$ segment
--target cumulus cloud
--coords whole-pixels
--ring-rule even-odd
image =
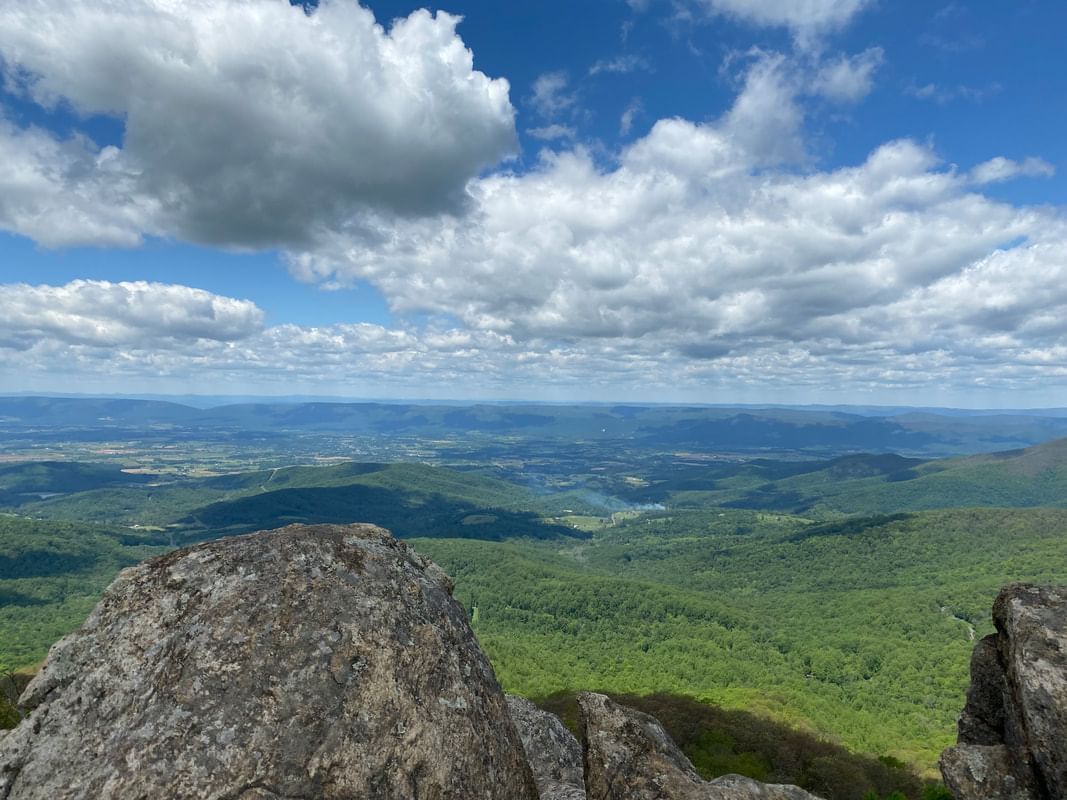
[[[971,174],[972,180],[978,184],[986,184],[1006,181],[1020,176],[1029,177],[1052,177],[1055,173],[1055,168],[1045,160],[1034,157],[1027,158],[1020,162],[1002,157],[996,157],[978,165],[972,169]]]
[[[40,131],[20,131],[7,124],[0,131],[2,161],[20,158],[20,168],[6,167],[0,179],[21,188],[18,213],[0,208],[0,225],[48,242],[134,243],[141,232],[160,232],[192,241],[236,247],[265,247],[311,241],[317,230],[346,223],[366,212],[406,216],[463,210],[467,180],[514,151],[514,116],[505,79],[491,79],[474,69],[472,55],[456,33],[457,17],[418,10],[385,30],[356,2],[325,0],[311,11],[272,0],[200,0],[176,5],[166,0],[66,0],[0,5],[0,60],[6,85],[47,108],[66,104],[80,114],[120,116],[125,125],[123,147],[99,149],[86,139],[59,143]],[[93,218],[83,212],[94,204],[112,209]]]
[[[745,73],[743,87],[723,121],[723,134],[733,142],[742,143],[745,149],[762,163],[769,164],[802,160],[804,156],[801,127],[804,115],[797,98],[798,88],[794,62],[781,53],[754,51],[754,60]]]
[[[843,28],[861,11],[870,4],[870,0],[697,0],[708,12],[727,16],[754,25],[790,28],[802,42],[809,42],[813,37]]]
[[[872,47],[859,54],[851,56],[842,55],[830,60],[820,67],[814,81],[814,92],[832,101],[842,103],[855,103],[867,96],[872,89],[874,72],[884,61],[884,51],[879,47]]]
[[[216,295],[200,289],[177,285],[143,282],[113,282],[90,280],[77,280],[62,286],[15,284],[0,284],[0,305],[5,309],[0,324],[0,346],[25,350],[40,341],[99,347],[128,346],[166,347],[169,343],[232,342],[252,336],[262,328],[264,314],[253,302]]]
[[[1018,388],[1067,384],[1067,273],[1067,221],[1057,209],[1017,207],[982,194],[981,185],[1053,170],[1044,160],[996,157],[966,172],[944,164],[930,147],[908,140],[887,142],[853,165],[820,170],[803,145],[804,105],[813,94],[852,103],[867,92],[882,56],[877,49],[835,59],[754,51],[744,55],[733,106],[710,122],[664,119],[614,153],[574,145],[546,150],[528,171],[479,173],[469,139],[502,143],[514,134],[505,86],[474,72],[450,17],[417,13],[387,33],[355,4],[326,3],[310,15],[269,5],[269,14],[291,14],[298,33],[250,27],[250,43],[285,35],[323,45],[308,56],[325,74],[281,63],[268,71],[242,47],[194,48],[185,15],[156,30],[165,0],[137,4],[149,20],[89,59],[73,49],[49,66],[38,41],[81,41],[66,29],[130,9],[132,0],[107,4],[83,4],[36,32],[3,24],[20,16],[17,8],[0,9],[0,48],[6,63],[32,70],[7,77],[42,103],[68,101],[85,113],[126,113],[128,138],[122,149],[100,147],[78,135],[62,142],[39,130],[0,125],[0,191],[0,224],[54,245],[91,241],[133,246],[142,235],[206,236],[193,218],[216,208],[234,246],[265,242],[242,218],[275,221],[289,271],[300,280],[339,285],[368,281],[382,292],[400,319],[429,320],[418,324],[266,327],[255,304],[186,287],[82,281],[60,287],[0,286],[0,374],[66,369],[81,375],[206,376],[258,385],[389,386],[404,389],[446,384],[513,396],[525,386],[613,394],[638,382],[666,400],[713,385],[726,389],[847,387],[1000,386]],[[185,113],[229,102],[240,86],[279,147],[304,123],[274,117],[277,108],[341,116],[322,125],[320,185],[304,192],[302,155],[265,161],[263,138],[251,138],[247,160],[237,136],[214,129],[220,151],[191,170],[214,168],[234,187],[253,174],[265,186],[248,188],[248,209],[226,217],[227,195],[194,199],[217,178],[206,176],[192,201],[168,188],[173,172],[151,175],[153,149],[130,135],[140,107],[128,101],[173,86],[157,77],[170,69],[221,81],[220,96],[193,80],[177,104]],[[460,159],[464,208],[449,206],[450,191],[438,192],[430,214],[397,200],[414,186],[398,173],[380,192],[333,157],[342,151],[384,171],[402,144],[422,158]],[[358,117],[367,88],[345,89],[356,56],[330,38],[327,14],[338,14],[385,87],[423,92],[418,118],[400,101],[398,123],[414,125],[399,144],[374,138],[394,130],[374,116]],[[750,21],[812,31],[843,25],[864,3],[778,4],[721,0],[718,13],[745,6]],[[552,117],[573,112],[576,101],[565,74],[548,72],[535,83],[531,102],[546,118],[530,135],[569,139],[569,129]],[[264,0],[193,3],[191,18],[210,8],[220,29],[268,7]],[[130,53],[156,54],[142,69],[130,70]],[[138,50],[142,32],[170,42]],[[112,52],[124,67],[106,82]],[[180,124],[174,135],[201,136]]]
[[[462,276],[443,268],[422,278],[428,290],[446,294],[437,304],[418,290],[420,307],[436,311],[465,296],[472,303],[464,320],[391,328],[366,323],[310,327],[287,324],[264,328],[255,305],[186,287],[78,282],[62,287],[2,286],[0,299],[11,312],[0,327],[0,375],[26,385],[36,376],[68,375],[88,387],[102,375],[126,385],[167,379],[177,389],[212,381],[291,393],[294,387],[372,394],[574,397],[704,398],[710,385],[736,397],[788,389],[794,398],[830,397],[829,391],[900,391],[913,402],[935,387],[970,393],[978,387],[1049,393],[1067,386],[1067,270],[1062,255],[1067,222],[1043,212],[1019,212],[968,193],[920,147],[904,141],[883,147],[858,167],[791,180],[777,177],[751,189],[764,197],[697,228],[698,209],[675,224],[664,222],[665,210],[677,207],[668,190],[642,209],[634,196],[627,210],[618,184],[598,186],[595,199],[615,207],[579,210],[580,195],[531,208],[526,220],[552,209],[552,224],[570,226],[569,248],[550,247],[544,230],[527,229],[519,247],[539,238],[545,246],[521,272],[461,262]],[[654,235],[622,235],[627,222],[658,208]],[[567,180],[562,172],[519,193],[526,202]],[[471,298],[471,272],[493,285],[479,298]],[[494,296],[508,283],[514,287],[506,310]],[[1014,246],[991,243],[1029,231],[1030,238]],[[631,257],[613,274],[611,262],[629,248]],[[594,252],[610,238],[617,240],[602,261]],[[915,204],[935,217],[922,226]],[[491,258],[499,259],[505,233],[502,229]],[[876,215],[884,215],[883,225],[863,230]],[[433,250],[424,246],[411,256],[425,259]],[[441,250],[441,260],[470,254]],[[988,224],[979,242],[967,242]]]
[[[370,280],[383,288],[398,309],[457,314],[471,328],[507,332],[523,337],[676,337],[680,340],[772,336],[785,340],[802,333],[808,322],[860,305],[887,302],[913,286],[952,273],[998,244],[1028,233],[1027,216],[966,191],[964,178],[940,169],[932,152],[906,140],[881,147],[861,166],[807,175],[758,171],[759,155],[749,156],[724,128],[665,119],[624,152],[616,169],[602,171],[585,152],[550,154],[532,174],[491,176],[477,184],[478,220],[412,223],[387,247],[367,249],[340,239],[336,251],[292,255],[293,272],[304,279]]]
[[[590,384],[607,384],[619,380],[626,370],[614,353],[597,354],[587,348],[547,347],[540,343],[520,343],[503,334],[437,326],[391,328],[367,323],[306,326],[287,324],[263,328],[261,312],[249,301],[222,297],[191,287],[158,284],[76,281],[64,286],[0,285],[0,299],[11,312],[0,323],[0,378],[22,386],[40,385],[49,391],[71,379],[84,389],[115,390],[116,385],[147,385],[185,390],[218,382],[291,393],[295,384],[332,392],[344,387],[362,394],[405,392],[454,397],[461,387],[509,396],[517,380],[541,385],[573,387],[585,369],[596,369],[601,376]]]
[[[1047,209],[1020,209],[973,192],[971,177],[941,163],[931,148],[906,140],[886,143],[857,165],[824,172],[766,168],[762,146],[728,115],[714,124],[662,119],[607,169],[582,150],[550,154],[528,175],[490,175],[472,186],[477,209],[467,221],[414,221],[397,230],[389,245],[371,250],[343,237],[314,253],[290,253],[291,271],[303,280],[369,280],[381,288],[398,312],[419,311],[459,320],[467,330],[493,333],[535,350],[566,352],[570,363],[587,368],[611,351],[632,367],[669,385],[671,371],[679,386],[712,380],[751,385],[922,386],[935,374],[964,386],[978,374],[989,383],[997,383],[996,367],[1015,354],[1032,366],[1012,372],[1012,380],[1036,382],[1049,375],[1037,354],[1053,352],[1059,328],[1041,344],[1027,336],[1033,318],[1067,319],[1067,296],[1057,300],[1038,288],[1044,280],[1061,281],[1053,254],[1067,242],[1066,223]],[[1012,272],[1004,261],[1035,276],[1032,289],[1011,286]],[[998,359],[975,366],[995,346]],[[997,324],[1017,337],[1007,344]]]
[[[126,247],[138,245],[144,233],[152,233],[156,228],[161,203],[140,193],[137,186],[139,176],[125,164],[119,151],[114,147],[99,148],[84,137],[78,135],[62,142],[46,131],[34,128],[20,129],[0,117],[0,228],[19,232],[46,246],[59,247],[86,244]]]

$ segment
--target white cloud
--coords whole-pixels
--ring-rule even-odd
[[[884,61],[884,51],[879,47],[872,47],[859,54],[852,56],[842,55],[823,64],[818,71],[814,84],[814,91],[832,101],[842,103],[855,103],[867,96],[872,89],[874,72]]]
[[[526,131],[529,135],[542,140],[549,141],[561,139],[575,139],[576,132],[573,127],[557,124],[551,124],[546,126],[531,128]]]
[[[39,341],[49,340],[69,345],[168,347],[168,342],[185,344],[203,341],[232,342],[254,335],[263,327],[263,313],[253,302],[213,294],[203,290],[177,285],[143,282],[112,282],[91,280],[77,280],[62,286],[15,284],[0,284],[0,305],[5,309],[0,321],[0,347],[26,349]]]
[[[1067,375],[1067,266],[1060,256],[1067,231],[1061,222],[1051,235],[1012,249],[997,249],[961,269],[928,284],[915,287],[885,306],[858,309],[834,323],[859,335],[868,330],[879,331],[885,343],[891,342],[886,333],[892,330],[895,349],[916,354],[939,353],[944,364],[968,364],[979,373],[983,381],[1003,384],[1027,375],[1034,379]]]
[[[743,87],[723,121],[724,134],[734,142],[741,143],[748,152],[762,163],[778,163],[786,161],[798,161],[804,159],[804,148],[801,138],[801,130],[804,114],[797,100],[798,89],[794,63],[781,54],[755,51],[755,59],[745,74]]]
[[[939,105],[943,105],[958,99],[978,103],[982,102],[988,98],[1001,92],[1003,87],[998,83],[992,83],[982,87],[969,86],[965,85],[947,86],[930,83],[919,86],[910,86],[905,89],[906,93],[918,99],[933,101]]]
[[[46,246],[55,247],[91,244],[125,247],[139,245],[143,233],[154,232],[160,210],[160,202],[140,194],[137,187],[138,175],[126,166],[116,148],[99,149],[82,136],[60,141],[47,132],[36,128],[18,129],[0,117],[0,228],[19,232]]]
[[[291,270],[303,280],[369,280],[382,290],[398,312],[421,311],[460,321],[465,329],[503,336],[529,352],[564,352],[576,376],[615,357],[611,380],[624,381],[617,368],[633,368],[632,378],[684,389],[709,381],[739,386],[921,387],[936,379],[961,387],[980,377],[986,385],[1045,386],[1060,332],[1038,341],[1028,335],[1032,318],[1067,319],[1067,295],[1058,300],[1039,290],[1043,280],[1061,281],[1058,270],[1038,270],[1027,258],[1054,266],[1053,254],[1067,243],[1067,225],[1050,211],[1016,208],[972,192],[972,179],[940,164],[932,150],[908,140],[892,142],[876,149],[863,164],[826,172],[767,168],[759,137],[752,138],[729,113],[717,124],[664,120],[620,154],[616,167],[604,168],[582,151],[549,154],[531,174],[487,176],[472,187],[477,209],[466,221],[416,221],[394,230],[391,244],[371,250],[343,237],[314,253],[291,253]],[[1007,243],[1020,243],[1005,253],[1034,280],[1012,290],[1011,269],[984,266]],[[990,311],[991,298],[1009,292],[1016,298],[1011,313]],[[1014,333],[1010,346],[986,330],[998,323]],[[1022,363],[998,382],[998,367],[1016,354]],[[952,304],[943,298],[956,281],[966,283]]]
[[[928,282],[961,268],[996,245],[1028,232],[1024,219],[1008,207],[965,193],[962,178],[936,169],[936,160],[926,149],[906,141],[883,146],[862,166],[809,176],[749,170],[742,146],[714,127],[674,120],[658,122],[647,136],[622,153],[619,168],[603,172],[582,152],[549,155],[538,171],[524,176],[493,176],[477,183],[478,220],[411,223],[389,246],[370,250],[350,241],[337,241],[337,250],[293,256],[293,271],[305,279],[368,279],[380,286],[399,310],[421,310],[456,315],[469,327],[509,333],[522,338],[642,337],[652,335],[676,340],[772,336],[788,341],[809,321],[862,305],[887,302],[918,283]]]
[[[620,122],[619,131],[622,136],[628,136],[631,132],[634,121],[638,115],[642,114],[644,109],[643,104],[640,98],[633,98],[624,110],[620,118]]]
[[[576,103],[577,99],[575,94],[567,91],[569,83],[566,73],[558,71],[541,74],[534,82],[530,101],[534,109],[541,115],[548,118],[552,118],[573,107]]]
[[[708,12],[728,16],[743,22],[761,26],[784,27],[791,29],[802,44],[809,44],[818,35],[843,28],[861,11],[871,4],[870,0],[697,0]]]
[[[943,164],[929,147],[906,140],[885,143],[856,165],[820,171],[804,150],[804,103],[814,94],[851,103],[866,94],[882,54],[877,49],[835,59],[751,51],[733,107],[709,123],[665,118],[614,154],[562,146],[522,174],[503,170],[472,178],[485,152],[514,134],[505,86],[475,72],[449,17],[417,14],[387,35],[358,6],[332,3],[293,20],[298,33],[255,28],[233,52],[221,46],[227,24],[266,7],[265,0],[194,3],[190,18],[212,9],[221,32],[202,33],[215,50],[184,47],[185,15],[157,29],[161,5],[138,3],[144,13],[105,52],[81,55],[75,31],[100,8],[128,10],[131,2],[88,5],[38,31],[2,25],[19,7],[0,8],[0,48],[10,64],[45,64],[45,40],[72,44],[25,89],[42,101],[70,97],[81,111],[127,109],[127,131],[154,131],[168,119],[246,93],[239,117],[261,119],[267,135],[251,138],[246,160],[229,110],[218,111],[232,126],[196,132],[180,119],[173,136],[218,137],[220,147],[203,163],[159,167],[164,131],[103,150],[79,136],[62,142],[41,131],[0,125],[0,224],[53,246],[87,242],[134,246],[142,235],[206,237],[197,217],[217,208],[230,245],[255,246],[274,223],[292,275],[313,283],[373,283],[403,320],[429,315],[426,324],[265,327],[255,304],[184,287],[79,281],[64,287],[0,286],[0,376],[57,373],[227,381],[258,386],[389,387],[463,386],[472,393],[526,395],[525,386],[611,395],[638,384],[662,398],[697,397],[710,385],[741,395],[746,388],[899,387],[908,391],[930,385],[1044,387],[1067,384],[1067,277],[1059,254],[1067,250],[1067,221],[1056,209],[1016,207],[981,194],[980,185],[1021,175],[1051,174],[1044,160],[994,158],[965,173]],[[386,171],[404,147],[423,159],[458,159],[466,169],[449,174],[466,198],[464,213],[419,214],[404,204],[415,183],[398,173],[373,190],[349,180],[347,157]],[[376,100],[345,83],[366,56],[384,83],[395,80],[435,101],[396,105],[399,123],[356,114]],[[562,72],[540,77],[531,99],[548,117],[531,135],[560,139],[572,134],[552,116],[572,112],[576,101]],[[281,120],[278,108],[323,116],[316,157],[302,149],[276,168],[263,148],[293,144],[309,116]],[[319,71],[282,63],[271,73],[248,49],[291,35]],[[789,6],[810,12],[802,26],[773,3],[750,5],[798,31],[828,30],[845,22],[819,3]],[[164,186],[177,170],[187,178],[211,167],[221,174],[187,179],[187,186],[223,186],[196,207]],[[150,64],[107,82],[111,54],[128,68],[139,54],[176,53],[174,63]],[[133,123],[155,90],[172,99],[178,111],[154,108],[160,123]],[[248,186],[247,207],[227,215],[226,187]],[[170,70],[189,70],[188,97],[158,76]],[[330,36],[374,44],[355,56]],[[414,126],[397,143],[387,138],[394,123]],[[626,133],[638,108],[619,120]]]
[[[609,59],[600,59],[589,68],[589,75],[608,74],[625,74],[640,70],[648,70],[650,66],[647,60],[638,55],[628,54]]]
[[[976,390],[1028,391],[1044,399],[1067,386],[1067,266],[1062,259],[1067,222],[1036,212],[1020,212],[961,191],[960,179],[940,171],[923,149],[905,142],[886,146],[859,167],[800,178],[778,177],[753,185],[750,202],[700,226],[699,214],[710,214],[711,202],[672,222],[664,218],[676,205],[667,191],[647,206],[634,197],[628,213],[618,196],[624,187],[600,185],[594,196],[605,205],[580,218],[577,193],[568,203],[535,203],[524,219],[548,212],[571,228],[570,248],[543,249],[518,274],[503,261],[505,230],[494,243],[497,268],[461,262],[420,278],[427,287],[447,295],[436,305],[422,294],[419,305],[434,311],[466,296],[471,316],[450,324],[390,328],[369,324],[263,327],[255,305],[179,286],[77,282],[61,287],[0,286],[0,302],[13,311],[0,326],[0,378],[24,386],[66,378],[86,387],[170,386],[174,391],[219,384],[288,393],[301,389],[374,395],[703,399],[711,386],[737,399],[755,391],[757,400],[787,389],[795,399],[900,391],[910,403],[946,388],[971,403],[982,401]],[[516,190],[526,202],[550,189],[561,192],[574,165],[558,164],[548,183]],[[511,227],[516,250],[546,238],[544,232]],[[1032,240],[1006,250],[990,242],[1027,230]],[[500,316],[499,286],[512,285],[512,306]],[[631,222],[656,209],[650,235]],[[493,286],[475,298],[471,278],[474,273]],[[600,224],[579,244],[579,222]],[[626,250],[633,251],[615,274],[609,268]],[[439,251],[436,258],[456,258],[470,253]],[[633,175],[633,193],[650,175]],[[612,251],[597,260],[610,233]],[[433,250],[423,247],[411,256],[425,259]],[[551,272],[538,284],[537,270]]]
[[[311,241],[318,229],[347,223],[368,211],[410,215],[462,210],[467,180],[513,151],[516,139],[506,80],[492,80],[473,68],[472,55],[455,32],[458,17],[417,11],[384,30],[369,11],[352,2],[325,0],[312,12],[273,0],[197,0],[176,5],[168,0],[42,0],[34,4],[0,4],[0,56],[7,85],[47,107],[68,103],[78,114],[121,116],[125,126],[123,149],[98,150],[87,141],[59,144],[38,131],[0,130],[0,153],[21,158],[20,176],[9,166],[0,179],[21,186],[34,213],[5,211],[0,221],[7,228],[57,245],[77,241],[134,243],[138,232],[158,231],[192,241],[238,247],[262,247]],[[87,220],[83,209],[96,203],[111,208],[109,212]]]
[[[1020,176],[1029,177],[1052,177],[1055,173],[1055,168],[1045,160],[1034,157],[1027,158],[1020,162],[1002,157],[995,157],[974,167],[971,172],[971,178],[977,184],[986,184],[1006,181]]]

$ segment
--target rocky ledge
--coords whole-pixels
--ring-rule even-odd
[[[1011,585],[1001,591],[992,608],[996,632],[978,642],[971,663],[971,683],[958,728],[958,744],[942,753],[941,768],[945,782],[958,800],[1059,800],[1067,797],[1067,588]]]
[[[82,628],[57,644],[21,699],[30,716],[0,740],[0,799],[9,800],[104,798],[111,800],[416,800],[650,800],[731,799],[805,800],[812,796],[794,787],[770,786],[733,775],[704,783],[655,719],[593,694],[581,695],[584,749],[556,718],[519,699],[506,700],[443,571],[376,526],[297,526],[220,540],[154,559],[120,573]]]

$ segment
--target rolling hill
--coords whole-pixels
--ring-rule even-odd
[[[665,691],[769,716],[864,753],[889,757],[926,769],[953,736],[974,639],[990,629],[988,609],[999,586],[1014,581],[1067,583],[1067,439],[1022,449],[949,459],[927,460],[883,453],[788,460],[757,458],[706,460],[681,451],[645,461],[640,471],[593,473],[629,512],[589,517],[585,533],[571,526],[582,489],[548,494],[477,473],[418,464],[344,463],[326,467],[288,467],[190,479],[132,476],[105,465],[31,463],[0,468],[14,515],[0,518],[0,661],[17,667],[38,660],[53,639],[78,623],[109,579],[125,564],[180,544],[294,522],[374,521],[409,539],[448,571],[505,688],[534,697],[587,688],[640,694]]]
[[[709,493],[702,499],[731,507],[756,508],[804,513],[818,512],[843,514],[887,513],[957,507],[981,506],[1000,507],[1067,506],[1067,438],[1024,449],[960,458],[924,462],[885,456],[852,456],[834,460],[820,468],[771,480],[739,491],[725,488]]]
[[[100,477],[106,484],[102,487],[18,504],[17,513],[45,519],[87,522],[100,525],[166,531],[170,541],[176,544],[214,536],[250,531],[292,522],[332,522],[369,521],[391,528],[398,536],[435,535],[469,538],[499,539],[518,536],[549,537],[582,535],[571,528],[544,522],[539,512],[559,513],[562,502],[495,478],[420,464],[345,463],[326,467],[291,467],[202,478],[119,486],[109,485],[112,471],[90,465],[68,465],[72,474]]]

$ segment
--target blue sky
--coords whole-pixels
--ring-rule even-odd
[[[160,0],[122,0],[105,9],[87,0],[43,0],[0,10],[0,347],[0,391],[177,392],[488,398],[897,403],[985,406],[1067,405],[1067,78],[1063,53],[1067,7],[1057,2],[980,3],[747,0],[672,0],[500,3],[329,2],[302,11],[277,0],[194,0],[177,16]]]

